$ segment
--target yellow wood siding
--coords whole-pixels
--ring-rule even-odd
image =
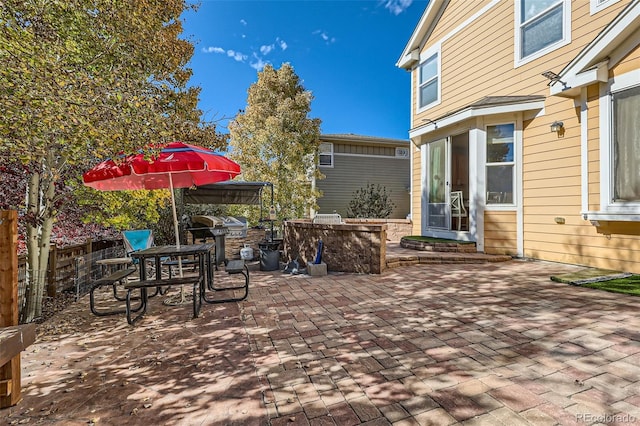
[[[599,91],[600,89],[598,83],[587,87],[588,126],[588,132],[587,136],[588,142],[588,210],[595,211],[599,210],[600,204],[600,131],[599,127],[600,113]]]
[[[630,71],[640,69],[640,47],[637,47],[631,52],[621,61],[610,70],[610,77],[614,77],[617,75],[621,75]]]
[[[485,96],[508,95],[548,95],[548,80],[541,76],[541,71],[550,70],[558,72],[589,43],[619,12],[629,1],[620,1],[594,15],[590,15],[590,2],[586,0],[572,1],[572,16],[571,43],[514,69],[514,1],[506,0],[500,2],[465,28],[442,43],[441,58],[441,103],[414,116],[414,127],[419,126],[425,118],[434,119],[464,106]],[[465,1],[451,1],[423,50],[430,48],[447,35],[445,29],[451,31],[472,14],[469,8],[478,11],[487,2]],[[417,101],[417,71],[413,70],[413,99]]]
[[[412,231],[413,235],[421,235],[421,152],[412,145],[411,149],[412,151],[412,168],[413,172],[411,181],[412,195],[411,193],[412,213],[413,211],[412,220]]]
[[[502,254],[517,255],[517,233],[516,216],[515,212],[491,211],[487,211],[484,215],[485,226],[484,241],[485,253],[492,254]]]
[[[587,87],[587,124],[582,127],[580,110],[572,99],[549,95],[548,80],[540,74],[548,70],[559,73],[629,4],[630,0],[619,1],[591,16],[589,0],[576,0],[571,3],[571,42],[541,57],[516,67],[514,63],[514,6],[519,3],[512,0],[503,0],[454,35],[449,34],[488,2],[452,0],[423,48],[423,52],[441,42],[441,103],[416,114],[417,92],[417,71],[413,70],[413,128],[421,126],[427,118],[433,120],[460,109],[486,96],[542,95],[546,97],[544,110],[538,117],[523,122],[522,145],[522,225],[523,256],[528,257],[640,273],[640,223],[609,222],[597,228],[582,217],[582,131],[586,127],[587,157],[587,204],[590,211],[600,211],[600,173],[610,166],[600,164],[600,83]],[[477,236],[484,241],[484,251],[488,253],[517,254],[517,211],[488,211],[482,214],[484,234]],[[414,150],[412,198],[414,233],[420,233],[421,179],[420,153]],[[640,48],[636,48],[609,71],[612,77],[640,69]],[[453,130],[445,128],[429,134],[422,142],[453,134]],[[563,121],[565,134],[557,135],[549,130],[553,121]],[[494,122],[494,117],[488,117],[483,122]]]

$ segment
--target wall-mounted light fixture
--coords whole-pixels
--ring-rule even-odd
[[[563,132],[564,128],[564,126],[563,122],[559,121],[554,121],[551,125],[551,132],[559,133]]]

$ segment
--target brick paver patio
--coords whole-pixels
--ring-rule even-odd
[[[573,266],[541,262],[512,261],[503,263],[422,265],[394,268],[381,275],[332,274],[316,278],[253,271],[250,296],[245,302],[203,306],[201,317],[190,321],[190,306],[169,307],[154,299],[148,315],[135,327],[128,326],[123,316],[99,318],[90,315],[86,296],[41,327],[40,339],[22,355],[24,401],[12,408],[0,411],[6,424],[122,425],[127,424],[162,425],[449,425],[528,425],[640,424],[640,299],[550,282],[549,276],[577,269]]]

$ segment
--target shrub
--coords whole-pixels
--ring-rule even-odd
[[[386,188],[378,184],[374,185],[368,183],[366,187],[361,188],[355,191],[349,205],[347,212],[348,217],[357,218],[385,218],[389,217],[396,206],[387,193]]]

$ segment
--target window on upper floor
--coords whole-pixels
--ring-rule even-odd
[[[592,15],[616,3],[621,0],[591,0],[590,11],[591,15]]]
[[[612,110],[613,138],[611,158],[612,181],[612,204],[640,203],[640,86],[635,86],[627,89],[612,93]]]
[[[516,65],[520,65],[550,52],[561,46],[570,42],[570,11],[571,7],[570,0],[516,0]]]
[[[437,102],[439,98],[439,56],[437,52],[429,57],[419,65],[419,92],[418,108],[421,109]]]
[[[486,176],[487,204],[514,204],[515,160],[514,149],[515,125],[511,123],[489,126],[487,128],[486,159]]]
[[[333,167],[333,143],[324,142],[319,145],[319,165],[322,167]]]

